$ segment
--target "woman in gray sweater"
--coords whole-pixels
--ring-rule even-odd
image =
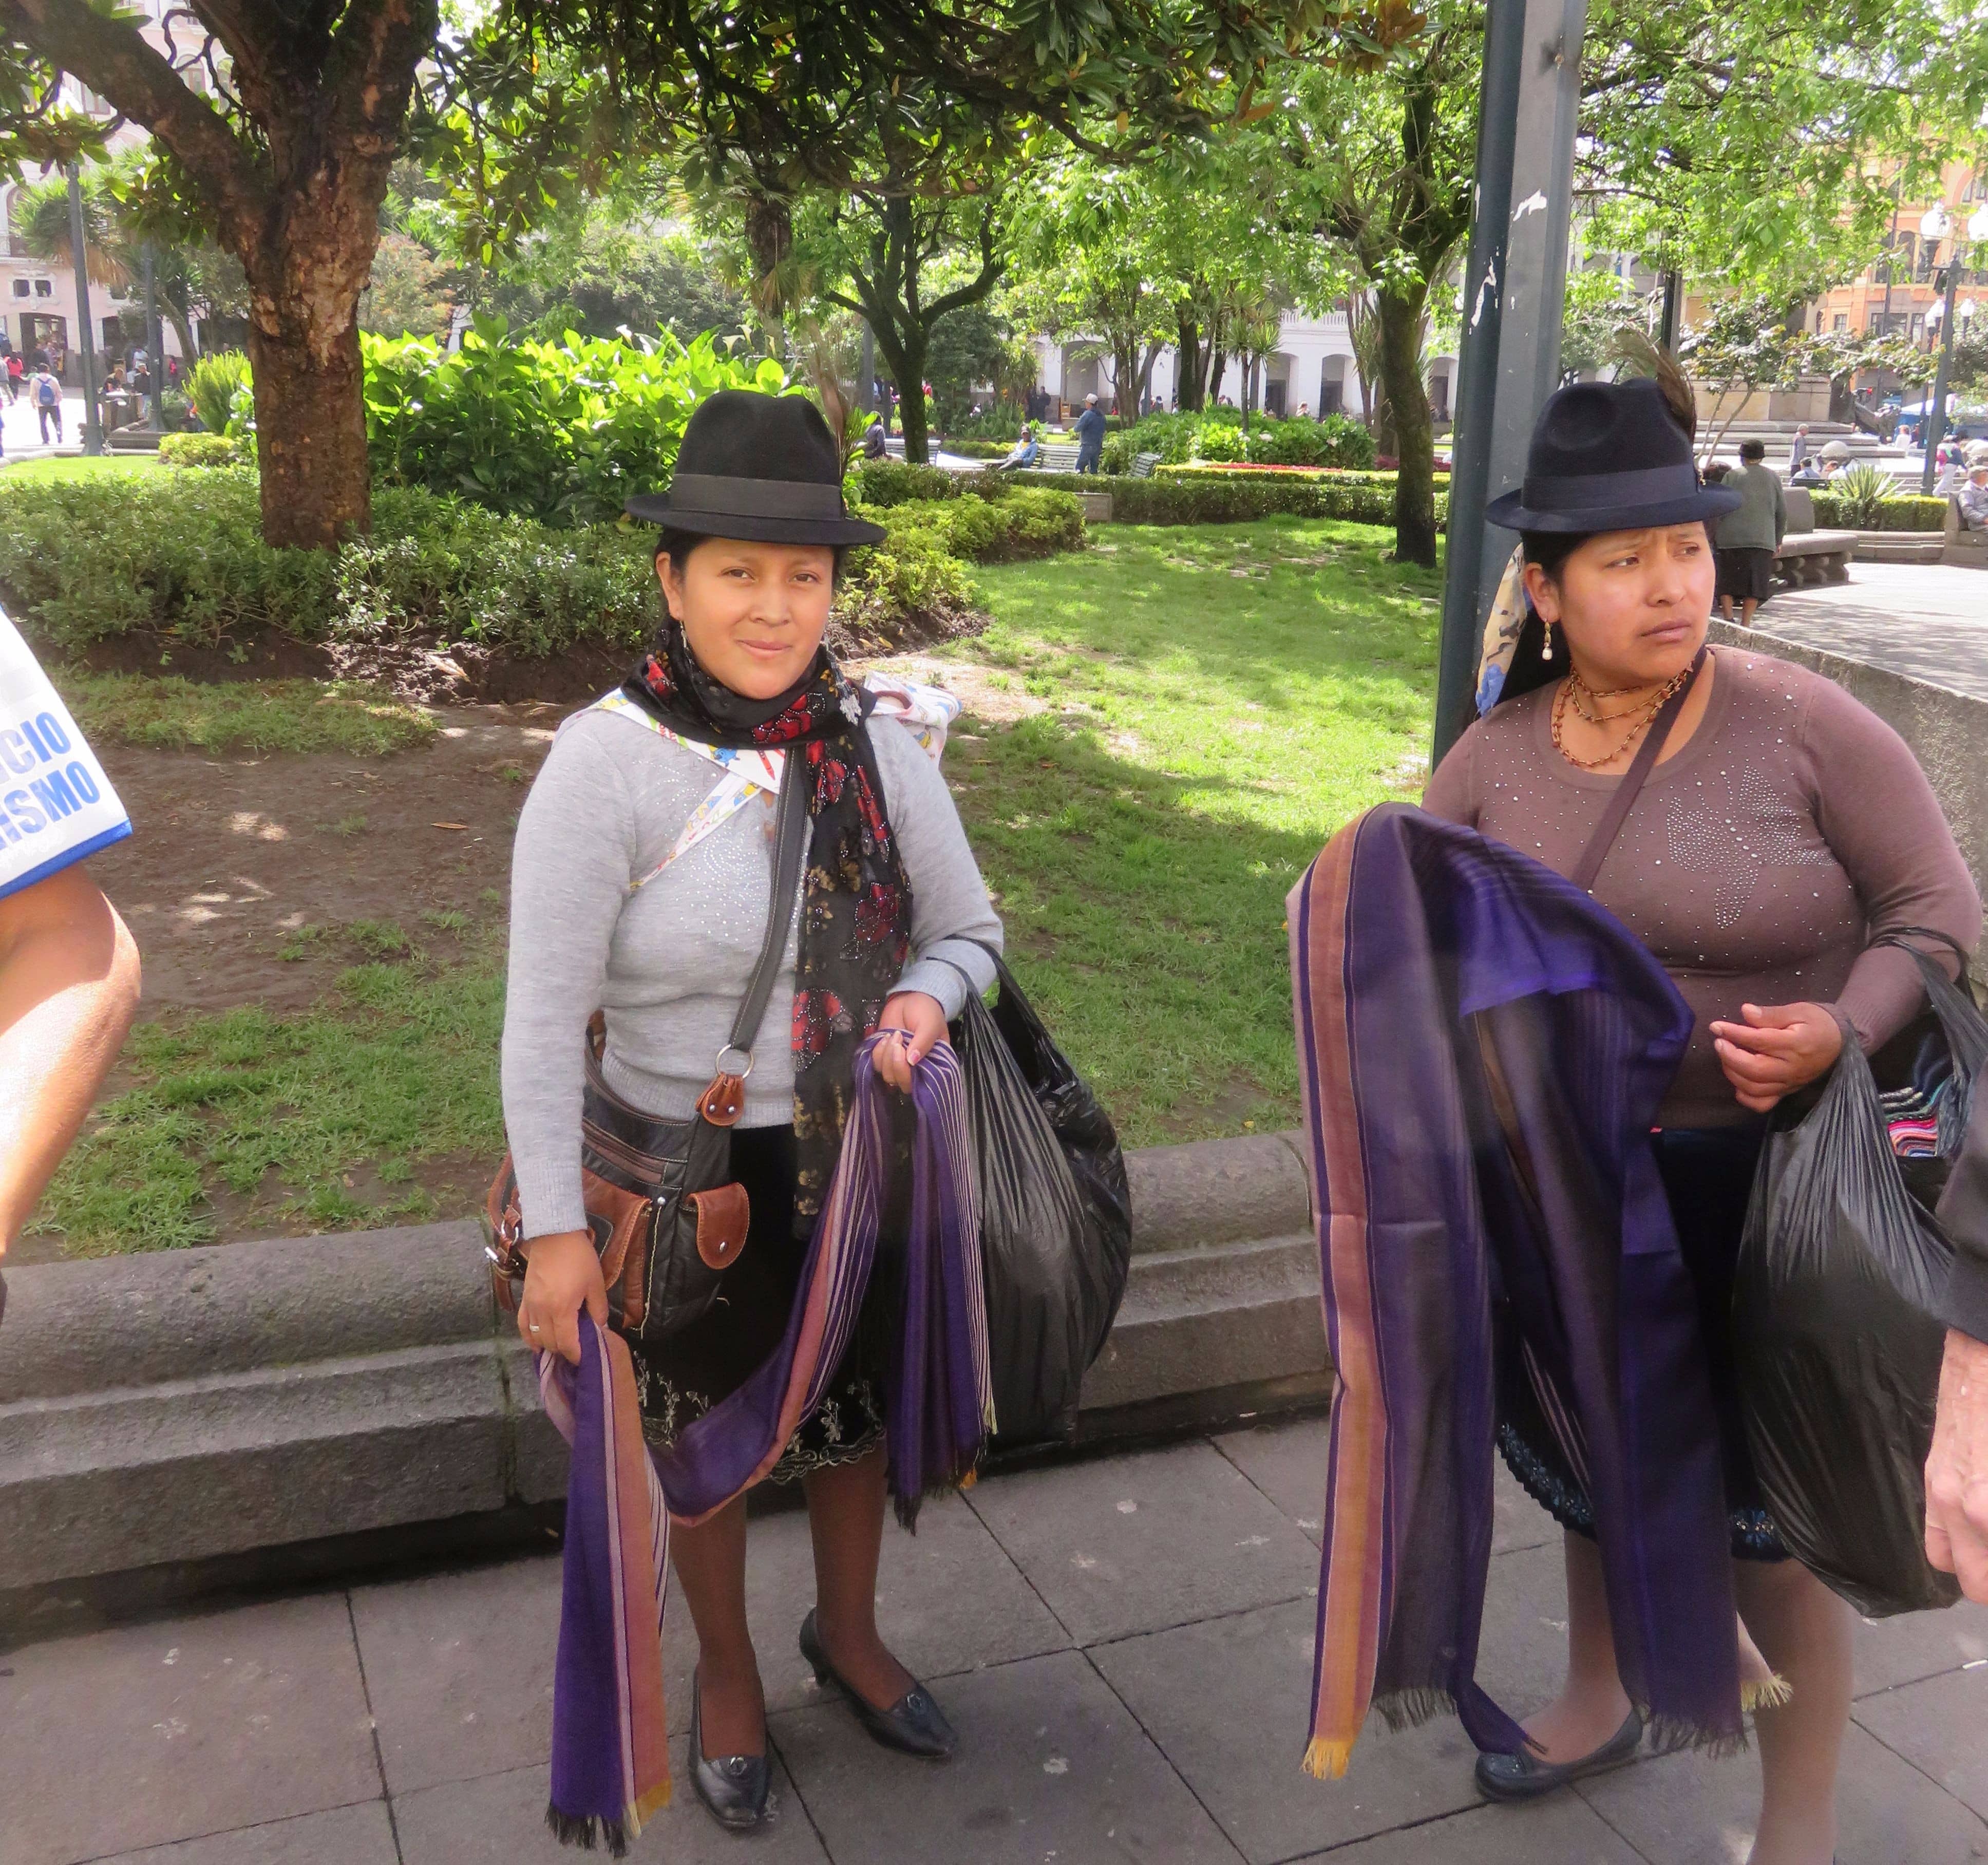
[[[647,1435],[665,1446],[734,1390],[775,1351],[789,1321],[806,1244],[837,1157],[855,1050],[875,1030],[901,1033],[877,1051],[879,1075],[900,1089],[972,990],[988,985],[1002,932],[938,769],[908,729],[877,720],[822,645],[843,550],[884,533],[844,513],[840,455],[818,411],[803,399],[725,392],[706,401],[688,424],[670,495],[630,502],[631,512],[665,526],[656,564],[669,614],[660,647],[622,690],[564,724],[522,811],[515,848],[502,1086],[527,1265],[518,1325],[528,1344],[578,1361],[580,1310],[604,1325],[610,1311],[582,1198],[583,1096],[660,1120],[688,1120],[714,1071],[744,1075],[742,1112],[731,1131],[731,1171],[750,1198],[750,1228],[709,1312],[660,1344],[630,1339]],[[937,1707],[882,1644],[873,1609],[887,1474],[878,1337],[894,1305],[885,1254],[841,1365],[772,1474],[804,1481],[815,1552],[817,1604],[801,1628],[803,1651],[881,1743],[935,1759],[950,1753],[953,1734]],[[695,1525],[674,1527],[671,1549],[700,1642],[691,1719],[691,1772],[700,1799],[724,1826],[756,1826],[767,1809],[764,1701],[745,1606],[744,1497]],[[746,1061],[724,1055],[770,916],[777,797],[752,780],[809,784],[810,849],[768,1010]],[[605,1021],[596,1084],[587,1085],[587,1026],[597,1010]]]

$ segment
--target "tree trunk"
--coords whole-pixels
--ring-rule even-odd
[[[1226,369],[1226,357],[1224,350],[1216,348],[1212,350],[1209,364],[1208,379],[1203,397],[1203,406],[1210,408],[1219,406],[1221,388]]]
[[[904,306],[898,306],[893,316],[886,320],[879,306],[874,324],[877,352],[898,391],[899,424],[907,463],[928,463],[928,435],[923,388],[929,340],[928,327],[906,321]]]
[[[1199,411],[1202,406],[1203,377],[1205,364],[1199,321],[1183,309],[1177,317],[1176,408],[1182,411]]]
[[[370,530],[370,477],[363,394],[363,367],[355,316],[322,361],[306,342],[285,342],[252,320],[248,338],[260,469],[262,510],[265,542],[279,547],[331,548]]]
[[[162,303],[160,308],[165,321],[170,323],[180,341],[182,370],[190,370],[198,355],[191,320],[184,313]],[[152,358],[152,367],[155,373],[163,370],[164,358],[161,354]]]
[[[784,271],[793,244],[791,203],[784,197],[754,193],[746,198],[744,231],[755,269],[749,293],[755,310],[767,333],[771,354],[784,363],[786,350],[784,320],[788,283]]]
[[[1395,505],[1395,560],[1432,567],[1437,562],[1437,533],[1433,508],[1433,424],[1421,367],[1423,293],[1404,296],[1384,289],[1376,293],[1375,312],[1381,325],[1380,360],[1382,381],[1394,423],[1398,464]]]

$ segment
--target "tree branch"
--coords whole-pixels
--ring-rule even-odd
[[[83,0],[0,0],[0,25],[40,56],[107,99],[122,115],[147,129],[174,157],[189,180],[201,192],[219,228],[244,241],[255,242],[270,200],[268,178],[259,161],[218,114],[183,83],[165,59],[133,28],[96,12]],[[236,245],[237,256],[247,262],[248,254]]]

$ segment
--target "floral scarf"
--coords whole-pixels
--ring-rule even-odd
[[[719,746],[789,752],[786,781],[806,778],[813,834],[804,875],[792,1022],[797,1168],[795,1203],[796,1234],[808,1237],[834,1174],[850,1112],[854,1058],[899,980],[910,949],[911,892],[884,807],[883,788],[865,723],[871,699],[844,675],[824,645],[796,685],[769,701],[748,700],[715,680],[694,658],[679,623],[667,621],[658,652],[648,654],[624,685],[624,692],[674,730]]]

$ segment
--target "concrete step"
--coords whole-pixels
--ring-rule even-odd
[[[337,1548],[372,1535],[495,1520],[563,1497],[567,1454],[539,1406],[531,1358],[491,1298],[478,1226],[463,1221],[372,1232],[245,1244],[10,1270],[0,1385],[0,1597],[106,1577],[141,1576],[157,1598],[211,1585],[215,1562],[289,1550],[321,1578],[340,1571]],[[1128,1154],[1134,1219],[1133,1274],[1117,1325],[1084,1388],[1080,1434],[1090,1442],[1315,1401],[1328,1390],[1306,1173],[1291,1136],[1271,1135]]]

